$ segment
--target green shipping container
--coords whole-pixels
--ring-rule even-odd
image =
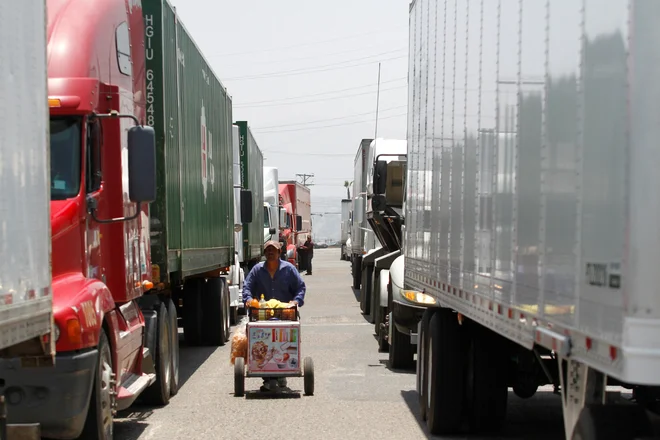
[[[165,0],[142,0],[145,27],[147,124],[155,128],[157,156],[157,200],[151,204],[152,260],[154,267],[154,279],[163,282],[177,282],[186,277],[207,272],[230,265],[233,253],[233,202],[231,129],[232,123],[232,102],[220,80],[216,77],[184,26],[177,18],[171,5]]]
[[[244,257],[245,261],[260,259],[263,253],[263,248],[265,235],[264,230],[265,226],[263,207],[264,198],[263,193],[263,155],[256,142],[247,121],[238,121],[235,123],[239,128],[239,142],[241,177],[241,187],[252,191],[253,216],[252,222],[243,224],[243,230],[248,232],[243,234],[244,250]]]

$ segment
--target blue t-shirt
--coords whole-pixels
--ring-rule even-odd
[[[303,306],[306,290],[306,286],[296,267],[287,261],[279,260],[279,266],[272,279],[265,265],[265,262],[261,262],[254,266],[244,280],[243,293],[243,299],[244,303],[254,298],[259,299],[263,293],[265,300],[276,299],[282,302],[297,301],[299,306]]]

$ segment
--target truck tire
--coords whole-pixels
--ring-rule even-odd
[[[373,266],[362,266],[360,293],[361,310],[363,315],[367,316],[367,321],[373,324],[373,319],[370,315],[371,309],[371,303],[373,276]]]
[[[389,348],[389,344],[386,337],[385,329],[380,327],[386,325],[386,321],[385,317],[389,314],[387,307],[382,307],[380,304],[380,296],[383,289],[387,291],[387,301],[389,304],[389,276],[385,277],[383,275],[384,270],[380,270],[377,279],[378,282],[374,282],[374,292],[372,300],[372,313],[374,317],[374,327],[376,338],[378,342],[378,352],[388,352]]]
[[[225,313],[224,330],[224,341],[227,342],[230,340],[231,332],[231,321],[233,312],[230,306],[230,299],[229,286],[227,282],[226,278],[222,278],[223,282],[224,305],[223,309]]]
[[[470,336],[466,380],[466,395],[469,408],[468,414],[470,430],[475,433],[489,433],[493,434],[499,432],[505,424],[506,420],[508,392],[507,379],[507,362],[506,351],[497,334],[475,323],[471,323],[469,330]]]
[[[414,363],[414,353],[413,346],[410,341],[410,336],[402,333],[395,327],[390,314],[390,323],[392,336],[392,340],[389,343],[389,365],[391,369],[407,370],[412,368]]]
[[[455,313],[448,309],[443,308],[436,311],[430,319],[427,352],[428,389],[427,402],[427,426],[432,435],[447,435],[459,433],[462,423],[462,417],[465,405],[465,375],[464,371],[466,358],[464,331],[460,326]]]
[[[202,318],[202,340],[205,345],[216,346],[224,346],[227,340],[226,336],[229,316],[225,308],[227,303],[224,278],[217,277],[215,278],[209,278],[205,284],[201,302],[203,307]]]
[[[361,268],[361,257],[354,257],[352,263],[353,286],[354,289],[360,289],[360,284],[362,275]]]
[[[170,391],[170,395],[174,396],[178,393],[179,387],[179,373],[180,369],[179,350],[178,318],[176,308],[172,300],[168,298],[167,301],[167,310],[170,323],[171,345],[171,368]]]
[[[435,310],[429,308],[424,313],[421,322],[421,331],[418,338],[417,353],[417,372],[416,376],[419,399],[420,413],[423,421],[427,421],[428,399],[428,362],[427,355],[429,339],[429,331],[430,321]]]
[[[188,346],[197,346],[201,345],[202,339],[202,289],[205,283],[205,279],[189,279],[185,281],[183,292],[183,317],[184,337],[185,341]]]
[[[386,320],[385,319],[388,313],[388,309],[379,305],[376,307],[375,326],[375,332],[378,344],[378,351],[382,353],[388,352],[389,348],[389,344],[386,338],[386,334],[385,329],[381,329],[381,324],[385,324]]]
[[[107,337],[104,330],[101,330],[99,339],[98,350],[98,361],[93,381],[89,407],[84,427],[80,439],[113,440],[113,415],[116,405],[115,399],[116,383],[112,360],[112,355]]]
[[[165,304],[161,302],[157,308],[156,313],[156,335],[154,347],[149,347],[156,372],[156,381],[145,390],[141,396],[145,403],[160,406],[165,405],[169,402],[171,395],[172,361],[171,342],[172,336],[170,320]]]

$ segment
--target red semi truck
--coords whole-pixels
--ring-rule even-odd
[[[14,359],[0,360],[0,393],[7,395],[10,423],[40,423],[43,436],[61,439],[113,439],[113,416],[139,399],[152,404],[166,404],[178,389],[179,360],[177,318],[182,310],[185,340],[190,345],[222,345],[229,340],[229,292],[225,276],[233,258],[233,230],[231,122],[231,100],[166,0],[109,0],[101,2],[82,0],[47,0],[48,102],[50,107],[52,284],[57,357],[53,368],[39,369],[18,366]],[[241,221],[251,222],[251,210],[245,211]]]
[[[287,213],[287,224],[282,226],[281,241],[286,242],[286,260],[299,267],[298,254],[298,248],[302,246],[312,231],[311,214],[311,199],[309,187],[295,181],[280,181],[279,186],[280,204]]]

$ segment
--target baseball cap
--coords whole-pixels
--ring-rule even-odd
[[[277,241],[271,240],[270,240],[266,242],[264,246],[264,250],[265,250],[270,246],[272,246],[279,250],[281,249],[281,243]]]

